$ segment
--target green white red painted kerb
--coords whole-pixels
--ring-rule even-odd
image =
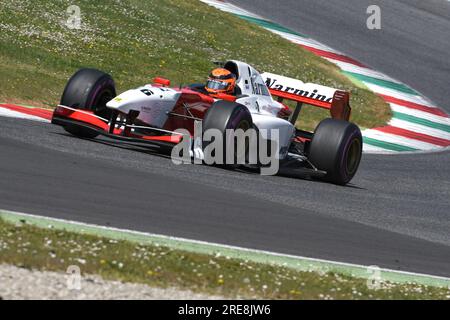
[[[344,54],[306,36],[288,29],[227,2],[215,0],[199,0],[216,8],[236,15],[243,19],[256,24],[322,57],[335,64],[341,69],[343,74],[362,83],[371,90],[380,95],[390,106],[393,112],[393,117],[386,127],[368,129],[363,131],[364,143],[364,152],[369,153],[390,153],[428,151],[437,151],[450,146],[450,116],[434,105],[419,93],[402,83],[386,75],[371,69],[363,64],[349,57]]]

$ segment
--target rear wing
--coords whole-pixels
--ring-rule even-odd
[[[297,107],[291,117],[291,122],[295,123],[299,114],[303,103],[330,110],[331,117],[336,119],[349,120],[351,112],[351,108],[349,102],[350,95],[349,92],[337,90],[333,88],[311,83],[305,83],[299,80],[278,75],[270,73],[263,73],[261,75],[273,97],[277,97],[279,102],[281,102],[285,99],[297,102]]]

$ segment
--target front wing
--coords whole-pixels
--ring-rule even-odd
[[[76,109],[65,106],[59,105],[55,110],[52,117],[51,123],[57,125],[64,126],[78,126],[95,132],[103,136],[110,138],[135,144],[144,145],[157,148],[171,148],[180,143],[183,137],[180,133],[173,132],[158,128],[146,127],[123,124],[121,128],[112,128],[108,120],[98,116],[89,111]],[[141,128],[154,131],[159,133],[159,135],[141,135],[130,131],[134,128]]]

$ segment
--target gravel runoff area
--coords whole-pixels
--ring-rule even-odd
[[[66,299],[77,300],[90,299],[121,300],[125,299],[136,300],[189,300],[212,299],[225,299],[222,297],[195,293],[187,290],[179,290],[175,288],[154,288],[146,285],[138,284],[124,283],[116,281],[107,281],[98,276],[92,275],[84,275],[78,283],[70,274],[44,271],[31,270],[3,264],[0,267],[0,300],[14,299],[15,300],[27,299],[36,300],[61,300]]]

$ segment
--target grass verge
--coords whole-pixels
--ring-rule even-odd
[[[177,84],[184,84],[204,81],[213,66],[211,62],[235,59],[248,62],[261,71],[267,71],[351,91],[353,112],[352,120],[364,128],[384,125],[390,118],[390,110],[387,104],[370,91],[356,86],[331,63],[257,26],[231,15],[210,7],[196,0],[129,0],[117,1],[104,0],[96,1],[80,0],[75,3],[81,8],[81,29],[69,29],[66,23],[69,18],[67,8],[74,3],[70,0],[5,0],[0,3],[0,99],[5,101],[51,107],[58,103],[68,77],[81,67],[94,67],[110,73],[116,80],[119,92],[149,82],[156,75],[165,76]],[[317,121],[328,115],[325,111],[307,107],[300,122],[303,127],[313,129]]]
[[[78,265],[84,274],[98,274],[104,278],[144,284],[161,287],[174,287],[234,298],[293,299],[450,299],[450,289],[414,284],[397,284],[384,281],[377,290],[368,288],[366,280],[331,272],[323,273],[299,271],[284,267],[266,264],[261,264],[219,255],[210,255],[188,252],[167,247],[152,243],[141,244],[123,240],[115,240],[103,237],[72,232],[51,228],[40,228],[29,224],[24,220],[20,223],[13,223],[0,219],[0,263],[13,264],[21,267],[64,272],[71,265]]]

